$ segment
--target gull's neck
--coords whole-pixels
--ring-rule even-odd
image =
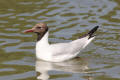
[[[43,37],[39,39],[40,35],[38,35],[38,39],[37,44],[44,44],[42,45],[46,44],[50,44],[48,42],[49,31],[48,31],[42,36]]]
[[[51,58],[51,55],[50,57],[51,54],[43,54],[45,53],[49,53],[49,50],[50,46],[48,42],[48,38],[49,32],[47,31],[42,38],[38,41],[37,40],[36,47],[36,57],[39,59],[48,60],[48,62]]]

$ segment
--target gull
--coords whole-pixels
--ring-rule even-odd
[[[65,43],[59,43],[53,44],[49,44],[48,40],[49,34],[49,29],[47,25],[48,24],[43,23],[39,23],[37,24],[31,29],[25,30],[24,33],[32,32],[37,34],[36,50],[36,58],[42,60],[52,62],[60,62],[64,61],[77,57],[77,56],[80,52],[82,50],[95,38],[94,32],[96,32],[96,31],[99,27],[100,26],[96,26],[92,29],[86,34],[85,34],[79,38],[75,40]]]

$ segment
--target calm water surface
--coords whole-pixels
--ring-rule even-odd
[[[120,80],[120,0],[0,0],[0,80],[55,80]],[[41,61],[36,61],[35,56],[35,47],[36,35],[34,34],[24,34],[23,31],[30,28],[39,22],[43,22],[47,23],[50,29],[50,34],[49,39],[50,43],[64,42],[68,42],[78,38],[80,36],[92,28],[97,25],[101,26],[97,33],[98,36],[96,38],[90,45],[79,54],[80,58],[75,59],[65,62],[57,63],[53,63]]]

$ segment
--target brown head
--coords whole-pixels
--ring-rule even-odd
[[[37,24],[31,29],[25,30],[24,33],[32,32],[37,33],[38,36],[37,41],[39,41],[45,34],[48,30],[47,24],[43,23],[39,23]]]

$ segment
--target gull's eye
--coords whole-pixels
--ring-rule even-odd
[[[36,28],[41,29],[43,27],[38,27]]]

